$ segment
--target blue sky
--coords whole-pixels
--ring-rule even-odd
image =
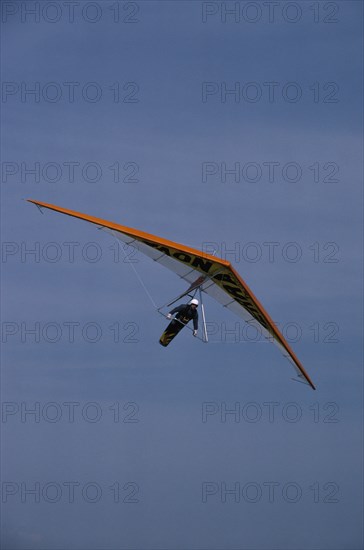
[[[267,3],[167,1],[108,2],[93,2],[2,2],[2,402],[2,546],[7,550],[104,549],[359,550],[362,546],[362,190],[362,2],[278,2],[270,22]],[[230,260],[281,328],[317,386],[317,392],[291,381],[293,371],[274,346],[249,342],[241,322],[206,297],[206,314],[215,331],[206,346],[185,331],[165,350],[157,342],[165,325],[111,236],[82,222],[47,211],[43,216],[25,198],[48,202],[133,227],[201,249],[211,243]],[[185,289],[179,279],[142,256],[129,252],[154,301],[160,305]],[[236,4],[240,13],[223,15]],[[223,171],[238,167],[236,176]]]

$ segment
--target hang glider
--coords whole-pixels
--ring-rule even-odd
[[[267,339],[274,342],[293,366],[300,381],[307,383],[314,389],[316,388],[295,354],[268,314],[230,262],[190,247],[149,234],[138,230],[57,206],[29,199],[28,202],[35,204],[40,209],[45,208],[92,223],[98,227],[106,229],[122,242],[135,248],[156,262],[171,270],[189,284],[187,293],[182,294],[179,298],[196,289],[209,295],[226,308],[254,327]]]

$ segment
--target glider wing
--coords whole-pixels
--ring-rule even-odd
[[[172,241],[167,240],[135,229],[46,203],[30,200],[28,201],[41,208],[45,208],[89,222],[112,233],[117,238],[128,245],[132,246],[155,261],[174,272],[188,283],[191,288],[199,287],[218,302],[256,328],[267,339],[274,342],[296,370],[297,375],[314,389],[316,388],[295,354],[268,314],[250,289],[230,263],[222,259]]]

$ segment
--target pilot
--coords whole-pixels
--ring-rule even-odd
[[[198,299],[194,298],[187,304],[182,304],[176,307],[169,312],[167,316],[168,319],[172,319],[172,315],[177,312],[176,319],[177,319],[184,324],[186,324],[192,319],[194,328],[193,332],[193,336],[197,336],[198,328],[198,313],[197,308],[199,304]]]

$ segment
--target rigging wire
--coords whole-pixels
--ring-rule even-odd
[[[154,308],[158,310],[158,307],[142,279],[132,262],[128,261],[125,261],[125,263],[130,264],[130,265],[139,281],[141,285],[151,302]],[[126,253],[124,250],[123,246],[121,244],[120,240],[115,237],[123,254],[125,259],[127,258]]]

